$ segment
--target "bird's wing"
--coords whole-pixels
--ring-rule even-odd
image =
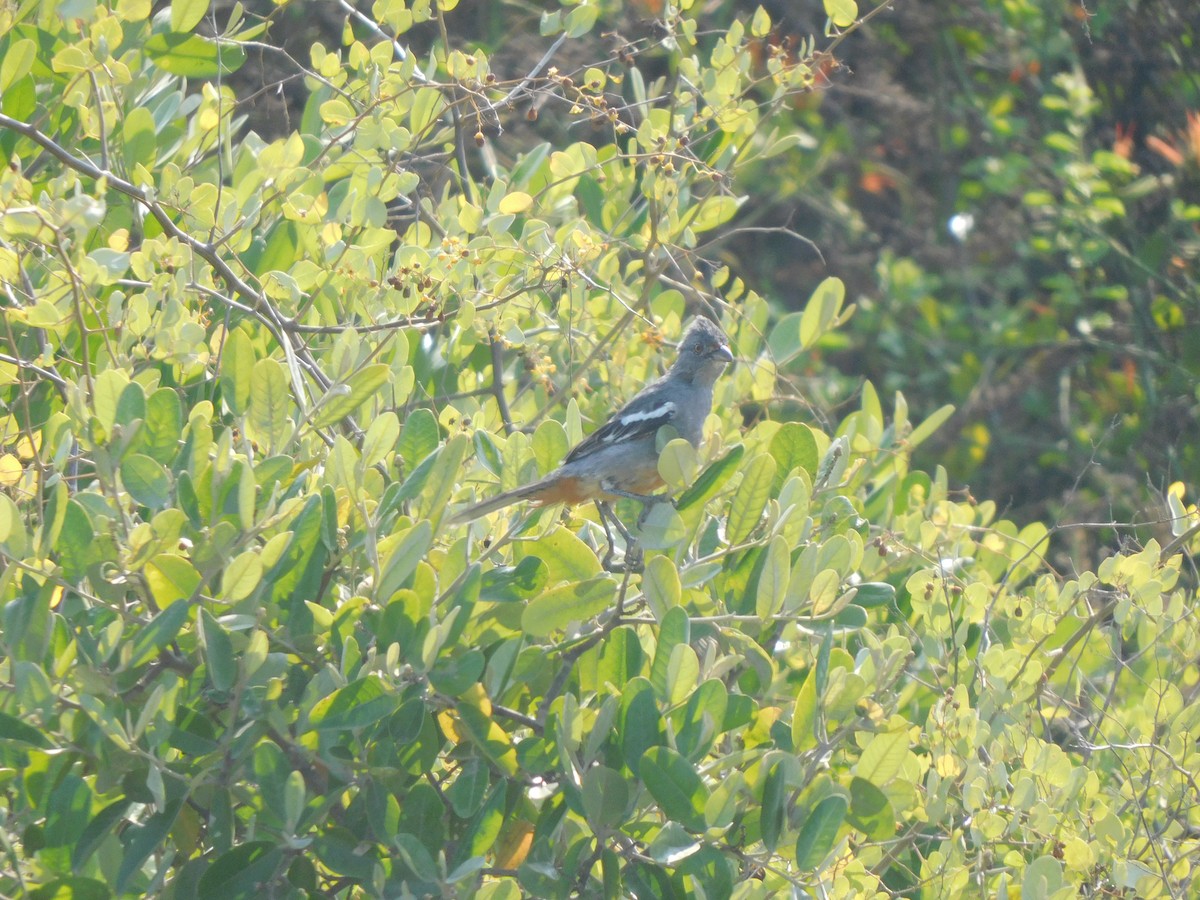
[[[649,436],[653,437],[661,426],[671,423],[677,415],[678,403],[672,398],[668,382],[650,385],[600,427],[569,452],[563,462],[577,461],[598,450],[620,442],[626,442]]]

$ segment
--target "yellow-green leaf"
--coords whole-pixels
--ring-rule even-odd
[[[603,575],[580,582],[567,583],[551,590],[531,600],[522,615],[521,622],[523,630],[531,637],[544,637],[575,622],[583,622],[604,611],[611,603],[616,594],[617,584],[610,576]]]
[[[261,558],[257,551],[248,550],[233,559],[222,573],[221,590],[221,598],[231,603],[239,601],[250,595],[258,585],[261,580],[264,568]]]
[[[211,0],[174,0],[171,4],[170,21],[172,30],[179,33],[186,33],[191,32],[207,13]]]
[[[858,15],[858,8],[855,0],[824,0],[824,6],[827,14],[835,26],[842,28],[848,27],[856,22]]]
[[[886,786],[899,772],[907,755],[909,745],[907,733],[903,729],[894,731],[877,733],[865,747],[854,770],[855,774],[879,786]]]
[[[28,37],[15,41],[8,47],[0,63],[0,94],[17,81],[30,72],[36,53],[36,43]]]
[[[252,370],[248,425],[252,437],[273,452],[281,447],[290,434],[291,424],[288,414],[291,406],[287,375],[282,365],[271,357],[256,362]]]
[[[750,460],[744,468],[741,481],[732,500],[727,531],[728,539],[731,544],[738,544],[745,540],[759,523],[765,505],[769,497],[776,469],[776,464],[773,458],[767,454],[759,454]]]
[[[786,595],[790,573],[790,554],[786,542],[782,536],[776,535],[771,541],[763,558],[756,594],[756,614],[761,618],[766,619],[775,614],[781,609]]]
[[[504,196],[500,201],[498,205],[498,211],[502,214],[519,214],[524,212],[532,206],[533,198],[528,193],[521,191],[514,191]]]

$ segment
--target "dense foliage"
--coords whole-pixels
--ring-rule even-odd
[[[152,17],[149,0],[0,5],[0,486],[0,894],[36,897],[615,896],[1181,896],[1193,893],[1200,636],[1191,559],[1200,518],[1176,486],[1162,540],[1126,545],[1090,571],[1059,572],[1044,560],[1051,528],[1021,525],[909,460],[953,411],[936,403],[911,416],[904,394],[871,386],[828,422],[799,422],[798,366],[848,340],[856,311],[838,277],[812,278],[801,312],[769,304],[718,253],[747,232],[745,190],[816,150],[794,122],[848,34],[877,25],[883,10],[826,0],[824,33],[804,44],[779,42],[768,12],[647,5],[630,14],[582,1],[543,13],[539,51],[499,69],[483,47],[454,39],[455,2],[384,0],[348,15],[340,41],[284,54],[266,24],[201,0],[180,0]],[[639,526],[645,572],[603,571],[604,536],[593,511],[515,508],[464,527],[445,523],[448,508],[537,477],[667,363],[687,315],[720,319],[739,361],[720,382],[703,449],[665,439],[659,467],[674,494]],[[304,90],[299,116],[279,137],[258,132],[230,81],[252,53],[284,58]],[[621,37],[634,14],[654,17],[641,36]]]

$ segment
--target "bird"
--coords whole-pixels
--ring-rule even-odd
[[[449,524],[462,524],[521,501],[530,501],[540,506],[562,503],[570,506],[595,501],[609,546],[602,565],[608,569],[616,552],[609,523],[613,524],[626,542],[626,567],[638,565],[640,555],[630,550],[637,542],[611,509],[611,503],[624,497],[643,503],[643,518],[653,504],[665,498],[654,492],[665,484],[658,470],[657,433],[664,426],[671,426],[679,437],[698,447],[702,439],[704,423],[712,408],[713,391],[716,380],[734,359],[728,339],[717,323],[700,315],[691,322],[678,345],[678,355],[665,375],[651,382],[568,453],[557,468],[539,480],[463,508],[449,517]]]

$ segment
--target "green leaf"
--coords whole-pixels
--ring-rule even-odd
[[[205,648],[206,666],[209,678],[216,690],[229,692],[237,681],[238,666],[229,634],[206,609],[201,609],[198,619],[199,632],[202,644]]]
[[[255,363],[251,376],[251,391],[249,407],[248,430],[252,438],[267,448],[268,453],[274,453],[281,449],[291,433],[292,425],[288,415],[293,405],[288,385],[286,370],[279,362],[271,358],[265,358]]]
[[[509,736],[492,718],[470,702],[462,701],[457,706],[458,719],[457,725],[474,745],[496,766],[506,775],[515,776],[518,771],[517,755]]]
[[[688,441],[681,438],[673,438],[660,450],[658,461],[658,470],[670,491],[682,490],[692,484],[699,464],[699,458],[696,450]]]
[[[832,619],[834,626],[839,629],[852,631],[864,628],[868,621],[867,613],[862,607],[848,603],[839,609]]]
[[[168,466],[175,460],[181,443],[183,423],[182,404],[176,391],[169,388],[159,388],[147,397],[144,421],[138,433],[137,448],[157,462]]]
[[[676,882],[681,877],[687,879],[702,891],[705,897],[733,897],[735,880],[738,876],[738,869],[730,855],[712,846],[703,846],[696,852],[688,855],[676,868]]]
[[[435,528],[444,515],[451,496],[458,482],[460,466],[465,458],[469,440],[465,435],[459,434],[447,441],[444,447],[440,450],[425,482],[417,505],[422,516],[431,520]]]
[[[585,622],[609,607],[616,594],[617,582],[608,575],[602,575],[579,582],[573,582],[561,585],[531,600],[523,612],[521,619],[522,630],[532,638],[545,637],[556,631],[566,628],[571,622]]]
[[[584,773],[581,793],[584,811],[589,823],[597,833],[602,834],[607,830],[616,830],[624,821],[629,799],[629,789],[627,781],[615,770],[602,766],[593,766]]]
[[[93,817],[84,829],[71,851],[71,865],[73,870],[79,871],[103,842],[107,840],[119,823],[124,820],[125,814],[133,802],[127,798],[121,798],[105,807]]]
[[[75,579],[83,576],[94,558],[94,531],[89,517],[83,506],[72,497],[65,505],[62,523],[54,542],[54,548],[67,579]]]
[[[859,760],[854,769],[856,775],[876,785],[885,786],[899,773],[908,753],[909,744],[906,730],[876,733],[861,753]]]
[[[862,831],[873,840],[886,840],[895,834],[895,816],[888,798],[876,785],[861,777],[856,776],[852,779],[850,787],[850,810],[847,819],[854,827]]]
[[[676,546],[686,539],[689,533],[687,526],[672,504],[668,502],[658,502],[653,504],[641,520],[638,531],[638,539],[642,549],[668,549]]]
[[[689,644],[690,638],[690,619],[684,607],[676,606],[666,612],[660,625],[654,659],[650,676],[650,682],[657,696],[664,699],[668,697],[668,671],[673,651],[676,646]]]
[[[872,608],[885,605],[889,606],[894,604],[896,596],[896,588],[890,584],[883,582],[867,582],[857,585],[853,601],[858,606],[864,608]]]
[[[209,39],[195,35],[184,35],[172,33],[158,33],[151,36],[141,45],[147,56],[161,69],[171,74],[191,78],[211,78],[223,72],[227,74],[234,72],[244,64],[246,58],[245,51],[235,43],[217,44]]]
[[[440,430],[436,416],[430,410],[422,408],[411,413],[405,420],[396,449],[406,466],[410,469],[428,457],[437,447],[440,441]]]
[[[1021,881],[1020,896],[1023,900],[1040,900],[1054,896],[1063,884],[1063,863],[1048,854],[1037,858],[1028,863]]]
[[[65,877],[55,879],[40,886],[23,895],[29,900],[109,900],[112,896],[109,887],[102,882],[90,878],[80,877]]]
[[[811,430],[806,424],[789,422],[782,424],[771,440],[770,453],[777,463],[778,467],[774,490],[776,494],[787,477],[795,468],[801,468],[811,476],[815,476],[819,463],[819,456],[816,441]]]
[[[564,30],[568,38],[578,38],[588,33],[594,25],[598,17],[600,8],[599,4],[589,3],[590,4],[576,6],[567,16],[564,23]]]
[[[446,696],[457,697],[467,693],[479,680],[484,670],[485,660],[482,652],[477,648],[472,648],[463,652],[455,652],[440,657],[428,674],[431,685],[438,691]],[[446,641],[447,645],[453,646],[453,636]],[[460,615],[459,620],[465,620],[468,616]]]
[[[152,170],[156,162],[157,148],[156,126],[152,113],[144,107],[136,107],[128,112],[121,124],[125,164],[130,172],[140,165],[148,171]],[[120,277],[120,272],[113,276]]]
[[[760,5],[755,11],[751,21],[751,33],[753,37],[760,38],[765,37],[770,33],[771,27],[771,19],[768,13]]]
[[[169,644],[174,640],[188,617],[189,605],[186,600],[177,600],[136,633],[132,643],[127,669],[136,670],[156,657]]]
[[[559,464],[570,448],[566,432],[561,423],[553,419],[546,419],[539,424],[532,437],[531,448],[540,474],[546,475]]]
[[[845,296],[845,286],[837,277],[828,277],[820,284],[813,293],[801,316],[800,325],[800,341],[803,349],[808,349],[815,345],[838,321]],[[852,4],[853,0],[846,0]]]
[[[695,762],[707,752],[723,727],[728,703],[728,692],[723,682],[715,678],[708,678],[692,692],[684,709],[673,716],[676,734],[675,746],[685,758]]]
[[[429,851],[418,838],[411,834],[405,833],[399,833],[393,837],[393,842],[399,854],[407,866],[422,880],[432,882],[438,879],[439,873],[436,865]]]
[[[136,422],[144,418],[146,398],[142,386],[135,381],[124,386],[119,395],[116,407],[114,423],[126,428],[131,427]]]
[[[679,606],[682,592],[679,572],[670,558],[664,555],[658,555],[651,558],[646,564],[642,579],[642,589],[652,614],[661,622],[668,611],[673,608]]]
[[[698,476],[690,488],[681,495],[676,504],[677,509],[682,512],[695,505],[702,504],[716,494],[728,481],[736,471],[744,453],[744,446],[736,443],[722,457],[711,464]]]
[[[706,827],[704,812],[707,796],[702,780],[693,767],[676,751],[664,746],[657,746],[647,749],[641,758],[639,766],[639,777],[666,817],[693,832],[703,831]]]
[[[429,127],[437,121],[444,105],[444,99],[441,92],[434,87],[430,86],[416,89],[410,111],[410,126],[413,133],[417,135],[423,135]]]
[[[0,712],[0,740],[24,743],[38,748],[47,749],[52,746],[42,731],[7,713]]]
[[[186,33],[191,32],[207,13],[210,5],[210,0],[172,0],[170,16],[171,30],[178,33]]]
[[[745,541],[759,524],[763,510],[769,497],[776,470],[776,464],[773,458],[766,454],[759,454],[750,460],[743,469],[742,478],[731,503],[727,533],[728,543],[736,545]]]
[[[827,14],[837,28],[845,28],[853,25],[858,16],[858,8],[855,0],[824,0],[824,5]]]
[[[164,508],[170,502],[171,496],[170,478],[163,466],[147,455],[131,454],[124,459],[120,468],[122,481],[129,494],[138,504],[155,510]]]
[[[500,780],[494,787],[468,825],[462,836],[462,843],[455,859],[458,865],[455,870],[458,874],[452,874],[448,881],[454,881],[462,876],[457,867],[466,865],[469,871],[468,860],[481,859],[494,846],[504,825],[505,787],[504,782]]]
[[[662,739],[661,723],[652,687],[647,679],[638,676],[628,683],[621,694],[621,705],[618,717],[618,732],[621,742],[622,754],[626,765],[636,776],[639,772],[641,760],[647,748],[657,745]]]
[[[141,868],[146,859],[157,849],[162,846],[172,828],[182,806],[182,799],[176,799],[168,802],[165,809],[148,817],[142,825],[129,827],[122,835],[125,852],[117,872],[115,889],[118,894],[125,893],[129,881]]]
[[[400,589],[415,570],[419,562],[423,559],[432,543],[433,531],[431,523],[427,520],[423,520],[399,537],[391,536],[380,545],[380,555],[385,556],[386,560],[381,567],[380,579],[375,593],[380,602],[385,603]]]
[[[85,830],[91,814],[92,793],[86,782],[76,774],[66,774],[50,792],[46,802],[46,816],[44,828],[45,846],[52,847],[73,846]]]
[[[486,602],[515,602],[530,598],[542,590],[547,582],[549,572],[546,564],[539,558],[527,555],[515,566],[499,566],[483,573],[479,599]]]
[[[286,271],[296,259],[299,246],[299,232],[297,224],[289,219],[277,223],[270,231],[266,243],[261,243],[257,240],[252,244],[245,260],[247,266],[259,276],[275,271]]]
[[[12,41],[4,50],[0,62],[0,97],[8,88],[27,75],[31,69],[36,56],[37,48],[35,41],[29,38]]]
[[[647,848],[646,855],[664,867],[676,866],[696,853],[701,847],[701,843],[678,822],[668,822],[659,832]]]
[[[848,804],[842,795],[830,795],[821,800],[813,810],[801,828],[797,840],[795,853],[796,867],[803,872],[815,870],[832,850],[839,830],[846,816]]]
[[[910,450],[918,446],[926,440],[952,416],[955,411],[955,406],[947,404],[941,407],[921,422],[909,435],[907,439],[907,445]]]
[[[235,416],[244,415],[250,407],[253,385],[253,373],[256,360],[254,350],[249,338],[243,330],[239,328],[229,332],[221,351],[220,378],[221,395],[225,404]]]
[[[745,198],[738,198],[723,194],[719,194],[708,197],[700,204],[698,213],[692,218],[690,226],[697,234],[710,230],[728,222],[735,216],[740,205]]]
[[[826,630],[820,646],[812,675],[815,693],[818,698],[823,697],[828,681],[828,674],[832,652],[832,630]]]
[[[15,503],[6,494],[0,493],[0,543],[6,546],[11,556],[18,557],[23,555],[27,542],[27,536],[24,526],[24,518]]]
[[[607,690],[609,685],[619,688],[627,683],[641,672],[644,661],[644,655],[641,645],[632,629],[625,625],[613,630],[597,649],[594,677],[592,682],[597,688]]]
[[[200,575],[186,558],[173,554],[159,554],[146,564],[144,574],[154,599],[160,607],[165,607],[178,600],[185,600],[191,597],[201,583]]]
[[[221,598],[232,604],[249,596],[261,584],[264,568],[260,554],[254,550],[249,550],[240,554],[231,561],[222,573],[221,588]]]
[[[204,872],[196,886],[197,900],[229,900],[235,898],[256,896],[263,885],[271,882],[273,875],[285,859],[282,852],[272,841],[254,841],[237,846],[217,858]]]
[[[539,558],[547,565],[549,583],[556,584],[566,580],[582,581],[594,578],[602,573],[602,568],[594,552],[575,534],[564,528],[557,528],[542,537],[525,545],[525,554]]]
[[[786,541],[780,534],[771,539],[761,559],[761,565],[756,594],[756,615],[765,620],[779,612],[782,607],[787,591],[791,565],[790,554]]]
[[[767,345],[771,358],[777,367],[781,367],[799,355],[805,348],[802,342],[800,330],[803,314],[798,312],[793,312],[781,317],[771,331],[767,339]]]
[[[352,375],[345,383],[333,385],[322,399],[321,403],[313,419],[313,427],[320,428],[327,427],[338,423],[378,392],[391,379],[391,367],[385,364],[367,365]]]
[[[477,758],[466,761],[457,777],[445,793],[458,818],[467,819],[476,814],[482,806],[487,795],[490,782],[487,766],[482,759]]]
[[[763,784],[760,808],[760,827],[764,844],[772,853],[778,844],[784,828],[786,811],[785,809],[786,787],[785,773],[781,764],[777,763],[770,767]]]
[[[503,456],[491,435],[479,428],[473,434],[472,439],[478,461],[494,476],[500,477],[503,469]]]
[[[394,712],[399,705],[399,698],[389,691],[377,676],[371,675],[353,682],[323,698],[314,706],[308,717],[310,726],[320,731],[338,731],[364,727],[379,721]]]
[[[384,461],[387,455],[395,449],[401,431],[398,417],[395,412],[388,410],[373,418],[364,437],[361,450],[362,464],[364,468],[373,466]]]
[[[677,645],[672,649],[668,664],[666,684],[666,699],[669,706],[676,706],[684,701],[697,685],[700,669],[700,664],[696,652],[687,643]]]

